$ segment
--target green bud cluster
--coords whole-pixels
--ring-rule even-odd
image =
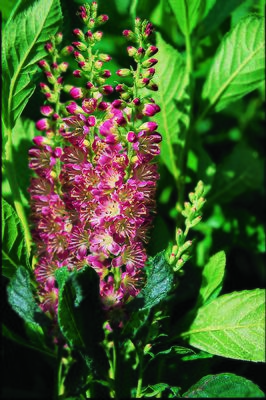
[[[184,207],[182,214],[185,218],[185,232],[181,228],[177,228],[175,238],[176,243],[172,247],[166,256],[168,261],[170,265],[173,265],[173,269],[175,272],[181,269],[184,265],[191,257],[190,252],[192,247],[193,241],[191,240],[186,240],[189,232],[190,228],[194,227],[201,221],[202,217],[202,208],[207,200],[203,197],[204,191],[204,185],[202,181],[199,181],[196,187],[194,192],[189,193],[189,202],[185,202]]]

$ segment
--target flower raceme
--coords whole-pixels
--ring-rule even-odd
[[[62,40],[62,33],[57,34],[45,47],[51,62],[43,60],[39,64],[48,82],[40,85],[47,102],[40,108],[44,118],[37,121],[36,128],[45,134],[34,138],[35,147],[29,150],[30,166],[38,176],[32,178],[29,190],[31,198],[32,233],[36,245],[37,259],[35,270],[36,279],[39,285],[40,307],[56,320],[58,296],[54,272],[65,265],[71,271],[88,265],[95,269],[100,279],[100,294],[103,307],[111,322],[127,302],[139,293],[145,280],[143,269],[147,258],[145,247],[155,210],[156,183],[159,177],[154,157],[159,155],[161,136],[157,131],[157,123],[147,120],[161,110],[150,96],[142,95],[142,88],[157,90],[157,85],[152,81],[157,60],[151,57],[157,52],[157,48],[149,42],[153,29],[151,24],[136,18],[134,31],[123,31],[124,36],[136,45],[128,47],[128,54],[135,60],[136,68],[118,70],[117,76],[132,76],[132,85],[118,84],[115,89],[105,81],[112,75],[103,65],[111,59],[110,55],[94,52],[93,47],[104,35],[96,28],[108,20],[106,15],[97,16],[97,3],[79,7],[79,15],[86,27],[84,33],[80,28],[73,31],[75,38],[71,46],[58,50]],[[61,59],[67,56],[74,56],[79,68],[73,71],[73,76],[83,84],[72,86],[64,83],[62,75],[69,65]],[[72,99],[61,103],[62,92],[67,92]],[[118,97],[110,102],[107,96],[116,92]]]

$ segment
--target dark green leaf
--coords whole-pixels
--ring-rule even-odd
[[[159,33],[156,35],[157,41],[157,45],[160,50],[157,57],[158,61],[156,72],[157,79],[159,84],[159,91],[154,93],[153,97],[161,108],[161,112],[155,115],[154,119],[159,125],[158,129],[161,133],[163,139],[161,145],[161,158],[171,173],[176,179],[178,176],[178,171],[177,167],[179,150],[184,146],[186,131],[189,124],[190,97],[189,92],[189,78],[183,58],[178,51],[164,41]]]
[[[58,318],[60,329],[72,347],[76,348],[82,353],[87,364],[91,369],[97,364],[97,370],[101,369],[101,363],[105,361],[105,356],[102,349],[98,344],[104,339],[103,324],[104,320],[102,308],[99,295],[99,277],[92,267],[85,267],[84,270],[71,272],[67,278],[66,271],[62,271],[62,277],[58,278],[59,292]]]
[[[15,274],[10,281],[7,288],[8,300],[14,311],[27,323],[38,325],[44,324],[44,325],[48,323],[48,319],[38,306],[35,300],[33,292],[31,285],[29,272],[24,267],[20,266],[16,270]]]
[[[188,398],[249,398],[264,397],[264,393],[260,390],[258,386],[251,381],[243,377],[230,373],[222,373],[215,375],[208,375],[204,377],[194,385],[186,392],[181,396]]]
[[[215,107],[216,111],[219,111],[230,104],[230,103],[239,99],[260,86],[265,77],[265,59],[264,18],[257,16],[249,16],[244,18],[236,25],[234,29],[227,34],[222,41],[213,60],[213,62],[203,89],[203,99],[207,99],[209,103],[208,107]]]
[[[138,296],[129,304],[130,307],[134,306],[143,309],[149,309],[154,306],[167,297],[168,294],[172,288],[174,279],[173,274],[172,268],[166,260],[164,254],[164,250],[154,257],[150,259],[151,265],[151,270],[148,277],[146,286],[142,290]]]
[[[190,345],[210,353],[230,358],[258,362],[265,362],[265,290],[259,289],[239,292],[235,292],[221,296],[199,309],[196,317],[190,327],[188,332],[183,333],[182,336],[188,336]]]
[[[14,13],[7,23],[3,32],[3,67],[3,91],[5,94],[3,97],[4,123],[9,128],[13,128],[17,119],[20,115],[27,103],[34,90],[33,77],[37,69],[36,63],[46,55],[44,48],[44,44],[48,40],[50,35],[54,34],[58,31],[62,16],[59,0],[37,0],[29,5],[23,12],[17,6],[17,12]]]
[[[217,171],[212,189],[209,195],[208,201],[211,202],[215,201],[219,198],[219,202],[228,202],[238,195],[248,190],[260,189],[263,184],[263,162],[259,157],[257,152],[250,148],[243,142],[242,142],[235,146],[234,150],[224,159],[217,169]]]
[[[23,265],[29,269],[30,267],[28,257],[27,258],[26,246],[20,221],[16,213],[12,207],[2,198],[2,274],[8,278],[11,278],[15,273],[19,265]]]

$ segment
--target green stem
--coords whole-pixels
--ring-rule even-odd
[[[139,372],[137,385],[136,398],[141,398],[142,387],[143,377],[143,352],[142,352],[138,354],[139,358]]]
[[[6,132],[8,139],[6,145],[6,153],[5,168],[9,184],[13,197],[14,206],[20,220],[24,232],[26,247],[28,257],[30,256],[31,244],[32,238],[31,240],[31,235],[27,219],[24,208],[22,202],[20,191],[14,167],[13,153],[12,142],[12,130],[7,127]]]

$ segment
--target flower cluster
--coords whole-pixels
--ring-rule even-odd
[[[142,87],[157,91],[157,86],[152,80],[156,60],[150,57],[157,52],[157,48],[149,43],[153,27],[149,22],[136,19],[135,31],[123,31],[124,35],[135,42],[136,47],[128,46],[128,54],[133,57],[137,67],[117,71],[118,76],[132,76],[132,85],[119,84],[115,88],[120,97],[109,102],[107,96],[114,91],[112,87],[104,82],[111,76],[110,71],[104,68],[104,63],[111,60],[110,55],[93,52],[93,48],[103,35],[95,29],[109,19],[106,15],[97,16],[97,3],[79,7],[79,14],[86,27],[85,33],[78,28],[73,31],[76,40],[59,53],[54,45],[60,42],[55,39],[45,47],[52,58],[50,66],[46,61],[40,62],[49,83],[41,85],[48,103],[54,102],[55,110],[47,103],[40,109],[47,117],[36,123],[36,128],[45,132],[46,136],[38,136],[34,139],[35,147],[30,150],[30,168],[34,169],[38,176],[32,179],[30,189],[34,240],[37,248],[36,278],[39,283],[40,305],[43,310],[56,318],[58,296],[55,279],[55,271],[65,265],[71,270],[90,265],[100,276],[100,294],[103,306],[111,320],[122,308],[124,304],[139,293],[145,278],[143,270],[147,257],[145,248],[155,209],[156,182],[159,177],[154,157],[159,154],[161,135],[156,131],[157,124],[147,119],[161,110],[150,96],[141,94]],[[72,73],[82,84],[74,86],[64,84],[60,76],[54,73],[51,80],[50,71],[55,63],[54,58],[72,52],[79,68]],[[60,95],[62,91],[68,92],[72,99],[62,104]],[[59,66],[56,71],[64,72]]]

